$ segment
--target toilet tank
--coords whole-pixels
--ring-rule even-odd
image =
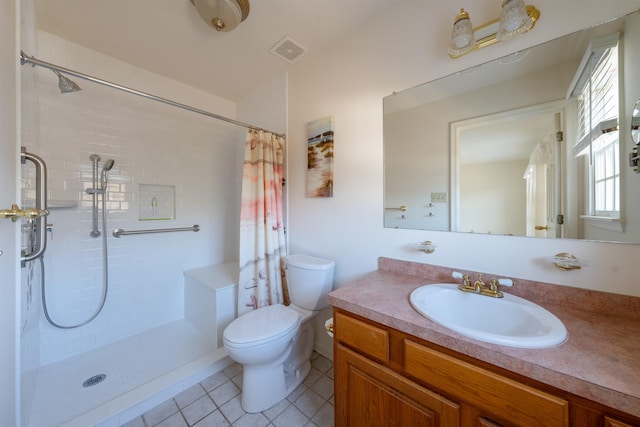
[[[333,289],[333,282],[335,262],[334,261],[301,254],[288,255],[285,259],[285,271],[289,296],[292,304],[308,310],[318,310],[327,306],[326,295]]]

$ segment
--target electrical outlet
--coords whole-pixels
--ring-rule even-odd
[[[429,195],[431,195],[431,202],[434,203],[446,203],[447,201],[447,193],[445,192],[433,192]]]

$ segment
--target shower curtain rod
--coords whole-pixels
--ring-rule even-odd
[[[139,96],[193,112],[253,130],[266,131],[280,137],[287,138],[284,134],[275,132],[245,123],[203,110],[150,94],[104,80],[82,73],[40,60],[32,56],[27,55],[21,50],[20,57],[21,65],[28,64],[34,67],[39,66],[55,71],[57,71],[113,88]]]

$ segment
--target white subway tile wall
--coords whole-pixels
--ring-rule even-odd
[[[23,86],[23,98],[38,98],[37,109],[30,100],[23,109],[23,144],[28,150],[44,158],[48,167],[48,192],[51,202],[75,203],[78,207],[52,208],[48,221],[54,228],[44,257],[46,297],[50,315],[58,324],[69,325],[80,323],[92,316],[99,304],[103,286],[102,238],[89,237],[92,226],[92,196],[85,191],[92,186],[92,164],[88,157],[95,153],[101,157],[100,170],[107,159],[115,159],[115,165],[110,172],[106,208],[109,269],[109,290],[104,310],[90,325],[78,329],[62,330],[51,327],[37,312],[43,310],[39,304],[32,304],[30,316],[35,318],[24,332],[24,336],[39,330],[39,365],[46,365],[181,318],[183,314],[183,270],[231,260],[237,256],[237,236],[243,143],[237,128],[217,120],[75,78],[83,90],[75,93],[62,94],[58,91],[56,75],[45,69],[23,67],[22,73],[36,75],[35,82]],[[138,184],[175,185],[175,221],[138,221]],[[112,237],[114,228],[133,229],[189,227],[195,224],[202,226],[200,233],[183,232]],[[33,198],[34,177],[31,171],[23,167],[23,197]],[[148,73],[150,81],[160,89],[161,79]],[[104,57],[104,67],[114,67],[115,61]]]

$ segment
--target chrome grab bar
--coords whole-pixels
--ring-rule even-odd
[[[112,233],[114,237],[119,238],[124,235],[146,234],[171,232],[188,231],[198,232],[200,229],[200,225],[196,224],[191,227],[174,228],[156,229],[134,230],[115,229]]]
[[[47,230],[46,221],[46,217],[49,213],[47,209],[47,171],[45,162],[42,158],[34,154],[27,152],[25,147],[21,147],[21,163],[25,164],[27,159],[35,164],[36,178],[36,188],[35,209],[40,215],[30,215],[30,220],[33,220],[33,226],[37,232],[35,235],[35,241],[33,246],[34,250],[29,252],[23,251],[21,258],[22,265],[23,263],[36,259],[44,253],[46,249],[46,234]]]

